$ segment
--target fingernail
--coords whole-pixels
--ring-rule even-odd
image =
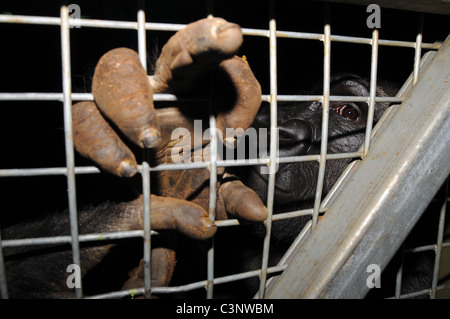
[[[202,224],[204,228],[204,232],[202,235],[203,238],[209,238],[213,236],[216,232],[217,231],[217,227],[216,225],[211,219],[207,218],[203,218],[202,220]]]
[[[150,128],[141,133],[141,137],[140,139],[145,148],[153,148],[159,145],[159,144],[161,140],[161,136],[158,130],[154,128]]]
[[[132,162],[128,160],[127,160],[120,162],[119,171],[121,176],[124,177],[131,177],[135,175],[137,171],[137,169],[136,165]]]
[[[216,227],[215,223],[209,218],[207,216],[206,218],[202,218],[202,223],[203,227],[207,229],[212,227]]]
[[[243,40],[243,35],[240,26],[236,24],[230,23],[223,23],[217,27],[216,31],[216,35],[219,40],[221,49],[223,53],[230,54],[235,54],[242,44]]]
[[[216,33],[218,34],[229,31],[236,32],[241,32],[240,26],[236,24],[232,23],[224,22],[226,23],[221,23],[216,29]]]

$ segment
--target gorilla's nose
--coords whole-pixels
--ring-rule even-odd
[[[311,145],[313,132],[311,126],[306,122],[302,120],[296,119],[291,119],[279,124],[279,148],[280,156],[289,156],[304,155],[309,149]]]

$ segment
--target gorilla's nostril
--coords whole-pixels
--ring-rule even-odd
[[[301,120],[295,119],[291,119],[279,125],[279,139],[280,155],[284,156],[301,155],[305,154],[308,150],[312,142],[312,129],[310,125],[306,122]]]
[[[285,122],[279,125],[279,135],[280,143],[291,144],[301,143],[306,142],[311,142],[312,135],[312,131],[310,126],[305,121],[294,119]]]

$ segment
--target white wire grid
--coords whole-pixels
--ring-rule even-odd
[[[11,23],[59,26],[61,31],[63,93],[0,93],[0,101],[58,101],[63,102],[65,139],[66,167],[18,169],[0,169],[0,177],[17,176],[66,175],[67,179],[71,235],[41,238],[30,238],[0,241],[2,248],[26,245],[38,245],[71,243],[74,263],[80,265],[80,242],[136,237],[142,237],[144,241],[144,265],[145,279],[144,288],[113,292],[89,297],[92,298],[111,298],[133,295],[157,293],[176,293],[204,287],[207,292],[207,298],[213,298],[214,285],[256,276],[260,278],[259,298],[264,298],[267,274],[283,271],[287,265],[268,267],[268,255],[270,244],[271,222],[275,220],[307,215],[312,216],[311,231],[318,222],[319,213],[326,212],[326,206],[322,200],[322,190],[326,161],[345,158],[363,158],[369,149],[375,102],[401,103],[404,98],[394,97],[376,97],[378,46],[390,46],[412,48],[414,52],[414,84],[417,80],[422,49],[438,50],[441,45],[437,43],[422,43],[422,35],[420,29],[415,42],[384,40],[378,38],[378,30],[374,29],[371,38],[332,35],[330,24],[326,21],[323,34],[283,31],[277,30],[274,12],[274,1],[271,1],[269,26],[268,30],[241,28],[245,36],[269,38],[270,64],[270,93],[262,96],[262,100],[270,103],[271,156],[267,159],[222,161],[217,159],[217,142],[212,134],[210,161],[196,163],[164,164],[152,167],[144,160],[138,168],[143,180],[144,210],[144,229],[137,231],[79,235],[77,224],[77,206],[75,178],[76,174],[93,174],[101,172],[95,167],[76,167],[74,161],[74,152],[72,134],[72,101],[94,100],[91,93],[72,93],[71,81],[70,34],[70,26],[76,26],[91,28],[128,29],[137,31],[139,56],[146,69],[146,30],[174,32],[184,28],[185,24],[177,24],[146,22],[145,11],[138,10],[136,22],[98,20],[92,19],[70,20],[67,7],[61,7],[60,17],[0,15],[0,23]],[[210,185],[216,185],[218,167],[266,164],[269,168],[269,183],[267,199],[268,217],[265,223],[266,231],[261,269],[218,278],[214,278],[214,249],[213,244],[208,252],[208,267],[206,280],[175,287],[151,287],[150,267],[151,235],[158,234],[150,229],[150,171],[208,168],[210,172]],[[324,52],[323,95],[278,95],[276,66],[277,54],[277,38],[305,39],[324,42]],[[276,158],[277,101],[317,101],[323,103],[323,110],[320,154],[316,155]],[[335,96],[330,95],[330,47],[332,41],[370,45],[372,49],[371,60],[370,93],[369,97]],[[314,207],[304,210],[272,215],[276,167],[278,163],[287,163],[316,160],[319,164],[319,172]],[[369,106],[365,143],[361,152],[337,154],[327,154],[329,101],[366,102]],[[0,281],[2,298],[8,297],[2,249],[0,252]],[[441,249],[449,245],[442,242],[442,226],[440,226],[440,242],[435,245],[417,248],[413,251],[436,249],[436,261],[439,261]],[[216,191],[215,187],[210,187],[210,218],[215,220]],[[176,101],[177,97],[170,94],[155,94],[154,101]],[[415,293],[415,295],[430,293],[434,298],[437,288],[437,271],[435,270],[432,289]],[[215,221],[218,227],[234,226],[239,225],[239,221],[233,220]],[[81,288],[75,290],[77,298],[84,298],[83,292]],[[215,128],[215,117],[210,115],[210,128]],[[445,212],[445,203],[441,213],[442,225]],[[400,297],[398,289],[395,297]],[[208,9],[213,8],[210,1]]]

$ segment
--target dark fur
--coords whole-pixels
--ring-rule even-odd
[[[64,288],[68,274],[64,270],[71,262],[71,253],[67,244],[62,246],[19,248],[5,250],[10,297],[50,297],[73,296],[73,291]],[[317,102],[311,103],[280,103],[278,110],[278,124],[280,131],[280,157],[320,154],[322,110],[322,104]],[[265,230],[262,224],[244,224],[239,227],[225,227],[219,229],[215,238],[215,276],[218,277],[260,268],[263,237]],[[276,177],[274,213],[280,213],[313,207],[318,171],[318,162],[280,164]],[[368,109],[367,103],[350,103],[330,102],[328,145],[328,153],[356,152],[363,143]],[[206,269],[206,252],[211,243],[194,241],[180,235],[179,246],[177,250],[177,265],[172,284],[177,285],[205,279]],[[37,222],[27,223],[4,230],[3,238],[31,237],[49,235],[48,230],[52,230],[50,235],[69,235],[68,213],[49,216]],[[276,265],[288,247],[309,219],[309,216],[273,222],[269,266]],[[79,216],[80,228],[84,233],[110,231],[123,209],[119,204],[106,203],[99,206],[86,208]],[[356,96],[369,96],[369,84],[367,80],[354,75],[342,75],[331,79],[331,95]],[[252,297],[258,288],[258,278],[251,279],[215,286],[215,297]],[[255,190],[264,202],[267,200],[268,175],[260,175],[260,167],[256,166],[249,169],[237,169],[235,173],[243,180],[245,184]],[[322,196],[326,195],[351,160],[327,160],[323,192]],[[83,281],[87,286],[87,293],[92,286],[91,293],[101,293],[106,291],[97,290],[99,279],[105,272],[105,268],[96,271],[97,267]],[[253,124],[254,128],[269,127],[269,109],[267,105],[263,105]],[[122,244],[115,248],[115,255],[119,257],[113,263],[129,258],[131,267],[137,264],[138,260],[130,257],[130,249],[119,249],[126,244]],[[339,114],[336,110],[346,104],[350,104],[360,113],[356,119],[349,119]],[[91,268],[89,259],[96,255],[95,247],[85,247],[82,256],[89,256],[82,261],[84,274]],[[380,84],[377,90],[377,96],[394,96],[397,88],[389,84]],[[390,103],[376,103],[374,121],[378,121]],[[103,276],[103,284],[115,281],[122,282],[126,280],[126,276],[118,278],[115,270],[113,277]],[[204,297],[204,289],[186,294],[181,297]],[[138,257],[142,251],[141,246],[135,242],[133,246],[139,248],[133,251]],[[100,258],[104,258],[109,249],[102,249]],[[321,88],[317,88],[310,94],[321,94]],[[110,289],[120,289],[120,285],[115,286],[111,284]],[[427,274],[429,266],[419,271]],[[420,267],[412,268],[412,272],[417,272]],[[48,292],[57,291],[59,295]],[[418,277],[430,280],[422,275]]]
[[[302,103],[280,103],[277,112],[279,131],[279,157],[320,154],[321,140],[322,104],[317,102],[306,102]],[[237,227],[228,227],[219,230],[215,240],[216,277],[261,268],[262,239],[266,230],[262,224],[254,224]],[[280,164],[276,175],[274,205],[274,214],[309,208],[313,207],[319,164],[314,161],[296,163]],[[367,103],[352,103],[330,102],[328,137],[328,153],[356,152],[363,143],[368,109]],[[269,266],[276,265],[293,240],[300,232],[310,217],[298,217],[291,219],[280,220],[272,222],[272,233]],[[353,96],[369,96],[369,81],[358,76],[350,74],[332,77],[330,95]],[[235,173],[266,202],[268,185],[268,175],[261,175],[259,165],[249,168],[237,169]],[[240,282],[217,286],[214,291],[218,297],[252,297],[258,288],[258,279],[250,279]],[[322,197],[328,193],[342,172],[351,161],[350,159],[327,161]],[[263,105],[253,124],[255,128],[270,127],[269,105]],[[355,119],[350,119],[337,114],[336,109],[346,104],[350,104],[359,110],[359,116]],[[397,90],[393,85],[382,84],[377,87],[377,96],[394,96]],[[376,103],[374,121],[376,123],[389,106],[389,103]],[[207,264],[201,257],[201,253],[195,257],[191,256],[193,247],[189,244],[180,251],[186,251],[186,260],[198,260]],[[186,261],[182,259],[179,263],[180,276],[175,279],[182,283],[188,282],[181,266]],[[314,88],[310,94],[321,94],[321,88]],[[200,263],[193,268],[206,271]],[[200,277],[195,279],[205,279]]]
[[[8,291],[10,298],[74,298],[74,289],[67,288],[66,281],[70,273],[66,272],[67,266],[73,263],[72,254],[69,243],[60,245],[38,245],[4,248],[6,267]],[[79,233],[84,234],[118,231],[117,227],[129,212],[121,203],[104,202],[100,205],[82,208],[79,212],[78,217]],[[65,212],[52,214],[33,220],[2,229],[2,239],[30,238],[54,236],[70,236],[69,213]],[[113,249],[118,250],[123,245],[128,245],[127,249],[122,251],[122,258],[121,263],[112,263],[110,267],[101,273],[97,272],[98,277],[93,281],[88,277],[89,282],[83,279],[83,284],[87,284],[85,292],[91,289],[97,290],[96,285],[110,285],[111,289],[119,290],[121,288],[120,279],[124,282],[127,278],[127,272],[139,263],[139,253],[132,247],[140,246],[141,239],[130,246],[126,239]],[[116,242],[112,241],[104,242],[100,241],[88,244],[80,243],[82,272],[82,277],[91,271],[95,271],[99,261],[104,259],[110,252]],[[130,258],[130,254],[123,254],[131,251],[136,255],[131,263],[122,263],[126,258]],[[117,270],[125,266],[123,274]],[[111,276],[111,271],[115,271],[115,278]]]
[[[275,198],[275,213],[291,211],[312,207],[315,194],[318,171],[318,163],[309,161],[297,163],[281,164],[276,175]],[[327,153],[332,153],[356,152],[363,143],[368,107],[366,103],[350,103],[330,102],[329,108],[328,147]],[[285,156],[311,155],[320,153],[322,112],[322,104],[318,102],[306,103],[281,104],[278,109],[278,125],[280,129],[280,141],[286,125],[292,125],[294,119],[304,123],[301,129],[310,131],[306,134],[301,131],[297,132],[299,136],[308,135],[306,140],[293,141],[293,144],[284,145],[280,142],[280,157]],[[330,95],[355,96],[369,96],[369,83],[364,79],[354,75],[342,75],[333,78],[331,82]],[[254,167],[247,173],[241,173],[242,178],[248,186],[255,190],[263,200],[266,200],[268,175],[259,175],[260,167]],[[323,190],[324,197],[334,184],[341,173],[351,160],[330,160],[327,164]],[[274,238],[292,240],[301,227],[304,221],[293,223],[291,219],[274,223]],[[360,117],[356,120],[351,120],[338,115],[335,110],[344,104],[352,104],[360,110]],[[268,117],[268,107],[264,106],[255,120],[255,126],[269,126]],[[377,103],[374,118],[376,123],[390,104],[388,103]],[[386,96],[390,94],[380,87],[377,91],[377,96]],[[302,144],[300,148],[294,146]],[[321,92],[312,91],[316,94]]]

